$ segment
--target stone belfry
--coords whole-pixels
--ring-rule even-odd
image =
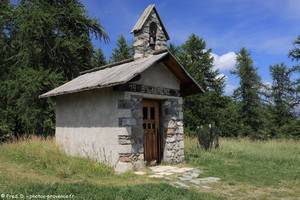
[[[167,49],[167,41],[169,40],[169,36],[162,22],[156,9],[154,4],[150,4],[144,11],[131,31],[134,35],[134,41],[133,45],[134,49],[134,58],[146,57],[150,55],[154,54],[154,52],[162,51]]]

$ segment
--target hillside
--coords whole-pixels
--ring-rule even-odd
[[[112,169],[103,165],[85,159],[67,156],[59,150],[52,139],[43,140],[38,138],[32,139],[10,144],[4,144],[0,146],[0,194],[22,195],[30,197],[30,195],[73,195],[74,199],[169,199],[222,199],[209,194],[186,190],[173,187],[167,184],[151,178],[137,176],[132,173],[127,173],[119,175],[114,174]]]
[[[247,140],[228,140],[222,139],[220,149],[207,152],[198,149],[195,139],[186,138],[186,165],[197,167],[205,172],[200,176],[215,176],[220,177],[222,181],[210,185],[210,189],[191,188],[187,189],[173,187],[164,180],[151,178],[147,176],[138,176],[132,173],[127,173],[119,175],[113,173],[111,168],[82,158],[70,157],[61,152],[52,139],[45,139],[33,138],[0,146],[0,193],[14,195],[41,195],[69,195],[75,199],[297,199],[300,195],[300,147],[299,142],[289,141],[252,142]]]

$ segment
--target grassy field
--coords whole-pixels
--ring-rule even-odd
[[[253,142],[246,140],[221,140],[221,149],[205,152],[198,148],[195,139],[186,138],[186,165],[197,167],[204,170],[203,176],[216,176],[221,178],[220,182],[212,185],[210,189],[184,189],[172,187],[162,180],[152,179],[145,176],[139,176],[129,173],[118,175],[114,174],[111,168],[85,159],[67,156],[59,150],[52,139],[44,140],[35,138],[14,143],[0,145],[0,194],[23,195],[73,195],[74,199],[194,199],[299,199],[300,195],[300,143],[292,141],[281,141]]]
[[[67,156],[59,150],[52,140],[43,140],[36,138],[30,140],[9,144],[0,145],[0,194],[24,195],[25,196],[42,194],[43,195],[74,195],[74,199],[119,199],[158,199],[163,200],[168,199],[172,200],[177,199],[223,199],[215,195],[203,192],[193,191],[173,187],[159,180],[138,176],[131,173],[127,173],[120,175],[113,174],[112,169],[103,165],[85,159]]]
[[[252,141],[244,139],[240,140],[222,139],[220,149],[213,150],[210,152],[204,152],[197,147],[196,139],[186,138],[185,144],[186,162],[193,166],[197,166],[205,171],[204,176],[215,176],[219,177],[223,180],[214,187],[212,191],[215,194],[220,194],[230,199],[300,199],[300,142],[289,140],[272,140],[265,142]]]

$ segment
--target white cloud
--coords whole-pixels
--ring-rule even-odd
[[[262,84],[269,88],[273,87],[272,86],[272,83],[268,81],[264,81],[266,82],[262,82],[264,83]]]
[[[225,86],[225,87],[224,91],[225,95],[231,96],[233,94],[234,90],[238,88],[238,86],[236,85],[231,84],[227,83]]]
[[[236,57],[237,55],[233,52],[229,52],[220,56],[216,54],[211,54],[214,59],[214,67],[222,71],[227,70],[232,70],[236,63]]]

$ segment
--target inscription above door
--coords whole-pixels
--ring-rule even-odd
[[[128,84],[119,85],[114,87],[115,90],[122,91],[138,92],[143,93],[154,94],[158,95],[175,96],[180,96],[180,92],[179,90],[167,88],[150,86],[137,84],[133,83],[126,83]]]

